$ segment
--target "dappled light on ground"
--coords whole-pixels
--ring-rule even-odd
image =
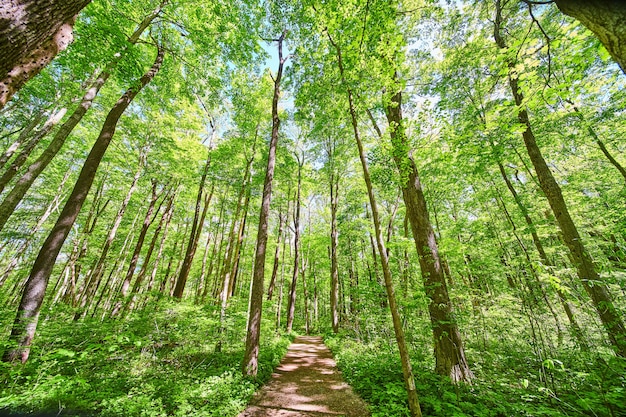
[[[239,417],[298,417],[321,416],[370,416],[366,404],[354,393],[349,385],[344,382],[329,349],[323,343],[321,337],[302,336],[296,339],[274,374],[270,382],[255,395],[249,406]]]

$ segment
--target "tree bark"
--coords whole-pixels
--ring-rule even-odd
[[[37,257],[25,286],[9,340],[10,346],[3,356],[4,362],[14,362],[20,360],[24,363],[28,358],[31,343],[35,333],[41,306],[43,302],[47,285],[58,255],[79,213],[91,187],[98,167],[114,135],[119,119],[142,88],[152,80],[159,70],[163,61],[164,51],[160,46],[156,59],[152,67],[143,75],[139,81],[125,92],[113,107],[107,116],[100,133],[85,162],[74,187],[57,221],[43,245]]]
[[[0,178],[0,193],[4,190],[6,186],[14,177],[30,155],[36,146],[47,133],[58,123],[66,113],[66,107],[51,114],[45,124],[33,135]]]
[[[598,0],[594,1],[580,0],[554,0],[558,7],[562,12],[576,19],[595,34],[600,41],[606,48],[625,74],[626,74],[626,23],[626,3],[622,0]]]
[[[526,128],[522,134],[523,140],[541,188],[554,214],[573,262],[583,286],[590,297],[595,308],[607,332],[610,341],[616,353],[622,357],[626,357],[626,328],[623,321],[614,305],[608,288],[599,274],[592,258],[585,246],[571,216],[560,187],[556,181],[541,152],[533,132],[527,110],[524,104],[524,96],[518,84],[514,62],[508,61],[508,79],[511,92],[518,109],[517,113],[519,122]],[[499,48],[506,49],[506,44],[502,36],[502,9],[499,0],[496,0],[496,14],[494,22],[494,39]]]
[[[268,234],[268,222],[271,200],[272,185],[276,160],[276,152],[280,122],[278,111],[278,104],[280,96],[280,86],[282,78],[284,64],[286,60],[283,56],[283,42],[286,34],[285,30],[278,39],[278,70],[274,82],[274,90],[272,104],[272,128],[268,154],[268,163],[264,183],[257,236],[257,241],[254,262],[248,323],[244,358],[242,362],[242,371],[244,375],[256,377],[258,370],[259,340],[260,340],[261,320],[264,286],[265,263]]]
[[[31,78],[38,74],[58,53],[66,48],[73,40],[72,31],[76,15],[92,0],[9,0],[3,2],[0,8],[0,54],[3,58],[0,62],[0,108],[4,107],[13,95]]]
[[[329,40],[336,51],[340,75],[342,83],[346,89],[350,116],[355,140],[358,148],[364,179],[367,189],[372,212],[378,250],[380,256],[389,307],[391,312],[395,335],[400,355],[405,385],[408,395],[409,408],[412,417],[421,417],[422,415],[407,347],[401,320],[396,300],[388,257],[383,238],[379,216],[366,158],[362,142],[359,134],[357,117],[351,89],[347,85],[344,73],[343,60],[341,50],[338,44],[334,42],[331,36],[327,33]]]
[[[435,345],[434,351],[436,362],[435,370],[438,374],[449,376],[453,382],[465,381],[470,382],[474,376],[466,360],[462,340],[452,312],[452,308],[436,240],[430,219],[417,168],[411,155],[410,147],[404,129],[401,109],[402,101],[401,92],[397,91],[386,108],[393,151],[393,157],[402,180],[402,193],[419,259],[425,291],[429,301],[428,307]]]

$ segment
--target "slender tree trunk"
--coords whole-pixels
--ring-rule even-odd
[[[537,144],[524,103],[524,95],[519,87],[517,77],[514,73],[516,63],[508,62],[509,73],[508,78],[511,91],[518,109],[518,120],[525,128],[522,135],[530,159],[535,169],[540,186],[546,197],[562,233],[564,241],[570,252],[573,262],[583,286],[590,297],[597,312],[607,332],[610,341],[616,353],[622,357],[626,357],[626,328],[623,321],[614,305],[608,288],[598,273],[591,256],[584,245],[578,230],[571,217],[560,187],[551,172]],[[495,41],[499,48],[503,49],[507,48],[501,33],[502,16],[500,0],[496,0],[496,14],[494,24],[494,35]]]
[[[248,213],[249,205],[251,194],[251,185],[249,182],[246,196],[242,217],[239,227],[234,255],[234,259],[232,263],[230,286],[229,288],[230,296],[234,296],[236,287],[237,280],[239,273],[239,264],[242,256]]]
[[[539,237],[534,223],[521,199],[507,175],[502,163],[498,161],[499,170],[520,211],[524,217],[531,234],[534,245],[541,261],[544,266],[552,270],[555,268],[555,265],[551,262],[546,253]],[[582,348],[586,348],[587,344],[583,335],[582,330],[575,319],[573,308],[569,302],[565,293],[560,288],[556,288],[557,294],[567,316],[571,326],[572,332],[577,339]],[[532,263],[527,256],[530,267],[532,268]],[[555,320],[558,322],[555,314]]]
[[[191,230],[181,270],[177,280],[173,295],[176,299],[182,299],[183,294],[195,254],[199,237],[201,233],[203,225],[200,222],[203,198],[205,191],[206,180],[211,161],[211,151],[209,150],[199,185],[194,213],[194,217]],[[207,209],[208,204],[203,208]]]
[[[28,167],[26,171],[16,182],[11,190],[0,204],[0,231],[5,227],[7,221],[31,186],[60,150],[70,134],[90,108],[100,89],[106,82],[128,48],[127,45],[109,64],[96,78],[86,91],[79,105],[73,112],[64,124],[58,129],[53,138],[41,155]],[[136,44],[142,33],[158,15],[165,1],[143,20],[128,40],[128,45]]]
[[[41,228],[53,212],[57,210],[61,202],[63,197],[65,197],[63,190],[66,182],[71,174],[71,170],[68,170],[65,174],[58,188],[54,198],[49,204],[37,223],[30,229],[29,234],[30,236],[34,236]],[[29,247],[32,241],[31,239],[25,239],[17,249],[13,257],[0,276],[0,285],[1,287],[20,261]]]
[[[68,304],[74,305],[76,296],[75,291],[76,285],[80,271],[80,259],[87,253],[88,245],[88,237],[92,232],[99,216],[109,204],[110,200],[108,200],[102,205],[102,198],[104,186],[107,178],[107,172],[105,172],[101,179],[96,191],[89,211],[84,224],[78,235],[74,240],[74,244],[68,260],[61,274],[61,277],[65,276],[63,284],[55,296],[53,303],[61,299]],[[57,280],[57,287],[58,285],[60,280]]]
[[[179,188],[179,184],[177,184],[168,202],[168,205],[165,211],[164,216],[162,223],[164,223],[163,231],[163,235],[161,239],[155,260],[154,264],[152,268],[149,280],[147,287],[147,292],[152,291],[156,278],[159,266],[162,259],[165,245],[174,210],[174,202],[176,198]]]
[[[429,300],[429,310],[435,345],[436,373],[449,376],[453,382],[470,382],[473,376],[466,359],[462,340],[453,313],[438,248],[417,168],[410,152],[408,140],[404,131],[401,109],[401,92],[397,92],[391,97],[391,101],[386,109],[395,163],[403,179],[402,192],[417,252],[426,294]]]
[[[242,362],[242,370],[244,375],[256,377],[258,370],[259,343],[261,326],[261,318],[264,288],[265,263],[268,234],[268,220],[270,208],[272,187],[276,157],[276,152],[280,120],[278,114],[278,104],[280,96],[280,88],[285,60],[282,53],[283,40],[286,34],[286,30],[278,39],[278,56],[279,64],[277,73],[274,79],[274,91],[272,103],[272,129],[268,155],[268,163],[264,183],[257,236],[257,240],[251,287],[250,303],[245,350],[244,358]]]
[[[62,118],[65,114],[67,109],[64,108],[51,114],[46,122],[29,140],[24,146],[20,152],[0,178],[0,193],[4,190],[6,186],[14,177],[30,155],[33,150],[45,135],[50,132],[55,125],[59,123]]]
[[[7,362],[14,362],[20,360],[24,363],[28,358],[31,343],[35,333],[41,306],[43,302],[48,281],[60,250],[76,219],[91,187],[98,167],[114,135],[119,119],[135,97],[154,77],[160,68],[163,61],[164,50],[160,47],[154,64],[133,87],[127,90],[113,107],[107,116],[100,133],[85,162],[74,187],[57,221],[43,245],[34,264],[24,290],[10,338],[10,346],[3,356],[3,360]]]
[[[23,127],[15,132],[9,133],[2,138],[8,137],[15,133],[19,132],[18,138],[8,147],[4,153],[0,158],[0,168],[4,168],[4,166],[10,159],[13,155],[22,145],[26,139],[30,137],[32,132],[39,124],[43,118],[46,110],[40,110],[37,114],[33,115],[30,122],[27,126]]]
[[[123,280],[120,292],[121,299],[117,302],[111,314],[112,318],[119,314],[122,310],[125,312],[128,306],[128,302],[127,298],[129,294],[130,285],[134,276],[135,272],[145,240],[149,228],[154,221],[156,216],[153,216],[156,204],[162,192],[157,191],[158,183],[154,178],[152,181],[152,187],[151,196],[141,228],[129,264],[124,280]]]
[[[107,278],[105,284],[102,288],[96,302],[92,305],[87,306],[91,311],[91,317],[93,318],[103,300],[104,300],[104,304],[102,308],[102,317],[103,319],[110,310],[115,297],[121,284],[118,283],[120,277],[125,264],[129,246],[133,240],[136,233],[135,226],[140,217],[140,213],[138,210],[126,236],[119,252],[119,256],[116,257]]]
[[[339,177],[335,172],[331,172],[330,179],[331,230],[330,239],[331,237],[331,286],[330,290],[331,316],[331,323],[334,334],[339,332],[339,310],[338,306],[339,290],[338,258],[337,254],[338,248],[337,210],[338,206]]]
[[[609,151],[604,143],[597,134],[593,128],[592,125],[587,123],[582,113],[578,108],[571,100],[565,100],[572,105],[576,116],[580,119],[582,123],[586,125],[587,130],[609,162],[617,169],[622,176],[625,182],[626,180],[626,170],[613,156]]]
[[[287,216],[283,216],[283,212],[279,210],[279,223],[277,237],[276,245],[273,264],[272,273],[270,283],[268,288],[267,299],[268,301],[272,300],[273,293],[275,286],[279,264],[281,244],[282,235],[283,235],[284,224],[286,220]],[[287,213],[289,210],[287,207]]]
[[[3,58],[0,62],[0,108],[4,107],[13,95],[30,79],[36,75],[53,60],[58,53],[66,48],[73,40],[72,30],[76,16],[91,0],[9,0],[3,2],[0,12],[0,54]]]
[[[118,211],[113,224],[110,229],[103,246],[100,252],[100,256],[87,279],[87,282],[84,290],[80,297],[78,308],[80,309],[75,313],[75,321],[85,315],[85,308],[88,302],[94,295],[104,272],[105,265],[109,250],[117,234],[118,229],[121,224],[124,214],[132,196],[136,190],[136,186],[141,174],[146,161],[146,155],[142,149],[138,167],[130,187]]]
[[[301,181],[304,159],[303,157],[301,162],[298,156],[298,164],[297,183],[296,198],[294,206],[294,254],[293,271],[288,302],[287,317],[286,331],[291,334],[295,313],[297,279],[299,274],[300,252],[300,220],[301,198]]]
[[[372,212],[377,244],[381,262],[389,306],[391,312],[393,325],[401,360],[405,385],[408,395],[409,408],[412,417],[421,417],[422,415],[407,347],[394,291],[392,277],[382,233],[377,207],[363,145],[359,134],[357,117],[351,90],[347,85],[345,78],[341,49],[333,40],[329,33],[326,34],[337,53],[338,65],[342,83],[346,91],[354,137],[358,148],[364,179],[367,189]]]
[[[277,302],[276,311],[276,325],[275,327],[277,333],[280,328],[281,324],[282,303],[284,292],[285,268],[285,261],[286,245],[288,240],[288,236],[285,236],[283,243],[283,247],[281,261],[281,271],[279,281],[279,294]],[[287,219],[289,215],[289,209],[286,214]]]

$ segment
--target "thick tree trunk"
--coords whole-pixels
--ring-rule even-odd
[[[586,27],[594,33],[606,48],[621,68],[624,73],[626,73],[626,3],[622,0],[598,0],[594,1],[582,0],[554,0],[558,7],[562,12],[578,20]]]
[[[524,103],[524,95],[519,87],[517,77],[514,73],[516,63],[508,62],[509,72],[508,79],[512,95],[518,108],[518,120],[525,128],[522,135],[528,154],[533,165],[541,188],[546,197],[562,233],[564,241],[569,250],[573,262],[583,286],[590,297],[597,312],[606,330],[610,341],[616,353],[622,357],[626,357],[626,328],[623,321],[614,305],[608,288],[599,274],[591,256],[584,245],[578,230],[571,217],[560,187],[551,172],[537,144]],[[496,0],[496,14],[494,22],[494,39],[499,48],[506,49],[506,45],[501,33],[502,17],[500,1]]]
[[[3,360],[9,362],[20,360],[25,363],[28,358],[31,343],[35,333],[40,309],[42,304],[50,275],[62,246],[74,223],[91,188],[98,167],[114,135],[119,119],[135,97],[154,77],[160,68],[163,61],[164,50],[160,47],[155,62],[148,72],[144,74],[138,82],[126,91],[109,112],[97,139],[85,161],[74,188],[57,221],[43,245],[34,264],[24,290],[10,338],[10,346],[3,356]]]
[[[379,216],[363,145],[359,134],[357,117],[351,89],[347,85],[344,73],[343,61],[340,47],[333,40],[329,33],[326,34],[337,53],[338,65],[342,83],[347,90],[347,97],[354,136],[358,149],[365,183],[367,188],[375,230],[378,252],[380,256],[389,307],[391,312],[395,335],[400,355],[405,385],[408,395],[409,408],[412,417],[421,417],[422,415],[414,379],[401,319],[396,300],[388,257],[383,238]]]
[[[473,376],[466,359],[462,340],[452,312],[452,308],[435,236],[430,220],[427,206],[417,168],[411,155],[408,140],[404,131],[401,107],[402,103],[401,92],[397,92],[392,97],[386,109],[395,163],[403,179],[402,192],[417,252],[426,294],[429,300],[429,310],[435,345],[436,373],[450,377],[453,382],[465,381],[470,382]]]
[[[58,129],[53,138],[41,155],[28,167],[26,171],[17,181],[0,205],[0,230],[2,230],[20,202],[37,178],[49,164],[61,149],[67,138],[90,108],[99,91],[108,79],[128,48],[124,48],[96,78],[86,91],[78,107],[74,110],[65,123]],[[163,1],[161,6],[156,9],[143,20],[128,40],[129,45],[136,44],[142,33],[159,14],[162,6],[167,1]]]
[[[91,0],[6,0],[0,6],[0,54],[3,58],[0,62],[0,108],[4,107],[13,95],[31,78],[39,73],[58,53],[66,48],[73,40],[72,30],[76,16]]]
[[[278,39],[278,56],[279,64],[277,73],[274,79],[274,90],[272,104],[272,130],[268,153],[268,163],[264,183],[259,221],[251,287],[250,303],[245,350],[244,358],[242,362],[242,372],[248,376],[256,377],[258,370],[259,343],[261,326],[261,318],[264,288],[265,263],[268,234],[268,221],[270,208],[272,187],[276,160],[276,152],[280,122],[278,111],[278,104],[280,96],[280,86],[282,78],[284,64],[286,60],[283,56],[282,49],[286,30]]]

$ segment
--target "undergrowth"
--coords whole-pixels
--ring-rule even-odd
[[[67,416],[148,417],[183,416],[235,416],[244,408],[257,387],[267,380],[285,352],[290,341],[287,336],[275,335],[270,322],[264,323],[258,377],[254,381],[243,377],[240,371],[245,335],[245,313],[229,314],[221,352],[215,352],[219,315],[212,306],[198,306],[182,303],[161,303],[125,320],[89,320],[74,322],[66,320],[73,313],[57,308],[41,321],[29,361],[24,365],[0,364],[0,413],[50,413]]]
[[[523,417],[568,416],[621,417],[626,416],[626,361],[615,357],[603,358],[596,355],[571,352],[558,359],[533,360],[511,345],[500,350],[473,354],[468,350],[469,355],[476,360],[470,365],[477,376],[472,384],[453,385],[448,378],[434,374],[431,362],[418,352],[412,354],[415,381],[424,417]],[[370,406],[373,417],[410,416],[398,352],[390,350],[388,341],[373,341],[366,344],[357,341],[344,334],[328,336],[324,339],[333,352],[344,377]]]

